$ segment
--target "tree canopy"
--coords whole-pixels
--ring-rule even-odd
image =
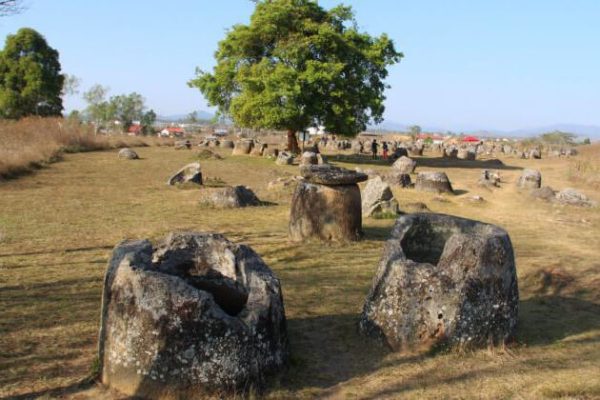
[[[60,116],[63,109],[61,94],[65,77],[61,73],[61,66],[59,62],[59,53],[48,45],[44,37],[33,29],[27,28],[22,28],[14,35],[8,35],[6,41],[4,49],[0,52],[0,116],[6,118],[19,118],[31,115],[50,116]]]
[[[93,121],[97,130],[115,121],[119,121],[125,131],[136,120],[142,121],[142,119],[150,125],[154,124],[157,115],[151,110],[147,113],[143,113],[146,108],[144,98],[139,94],[134,92],[124,95],[111,96],[108,101],[106,98],[109,88],[99,85],[94,85],[83,93],[83,97],[88,104],[86,111],[88,118]]]
[[[548,132],[540,135],[540,139],[544,142],[549,144],[558,145],[571,145],[575,144],[575,140],[577,137],[577,135],[572,133],[564,132],[556,130],[557,131]]]
[[[221,113],[231,118],[237,125],[252,128],[285,129],[289,136],[310,126],[324,126],[326,130],[340,135],[353,136],[365,129],[370,122],[378,123],[383,120],[387,67],[399,61],[403,55],[395,50],[393,42],[384,34],[376,38],[359,31],[350,6],[337,6],[327,11],[312,0],[259,0],[248,25],[235,25],[220,43],[215,56],[217,63],[211,73],[197,69],[197,77],[189,82],[190,86],[199,88],[212,106],[217,106]]]

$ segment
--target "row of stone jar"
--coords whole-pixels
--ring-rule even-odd
[[[266,377],[281,370],[288,362],[290,354],[288,334],[280,281],[257,253],[247,246],[230,242],[220,234],[186,232],[171,234],[156,247],[148,240],[122,242],[114,249],[104,281],[99,348],[100,373],[103,384],[129,395],[155,399],[170,398],[202,398],[205,394],[234,392],[264,388]],[[442,214],[419,213],[399,216],[384,247],[378,270],[357,322],[360,333],[396,351],[418,347],[444,345],[463,348],[505,343],[514,337],[518,310],[518,290],[513,250],[508,233],[496,226]]]

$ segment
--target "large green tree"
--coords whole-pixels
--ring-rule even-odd
[[[115,112],[114,108],[105,98],[110,88],[97,84],[89,88],[83,95],[84,100],[88,103],[88,105],[85,111],[87,118],[93,122],[96,133],[112,119],[113,121],[115,117]]]
[[[0,53],[0,117],[15,119],[31,115],[50,116],[60,116],[63,109],[61,94],[65,77],[61,73],[61,66],[59,62],[59,53],[54,49],[50,47],[43,36],[31,28],[22,28],[14,35],[8,35],[4,49]]]
[[[133,91],[132,93],[125,95],[112,96],[109,102],[112,106],[115,112],[115,117],[121,124],[125,132],[129,127],[133,121],[142,119],[145,108],[145,100],[141,95]]]
[[[296,133],[309,127],[322,125],[329,131],[340,135],[353,136],[365,129],[369,122],[381,123],[384,110],[384,80],[388,74],[387,67],[399,61],[403,55],[396,51],[392,41],[385,35],[373,37],[358,30],[351,8],[341,5],[327,11],[312,0],[259,0],[248,25],[235,25],[221,42],[215,55],[217,63],[211,73],[200,70],[189,85],[200,89],[211,105],[217,106],[220,112],[230,117],[238,125],[243,127],[279,129],[288,131],[288,149],[298,151]]]
[[[109,126],[115,121],[119,121],[125,132],[134,121],[141,120],[145,115],[147,120],[156,118],[154,111],[144,114],[145,107],[145,100],[141,95],[135,92],[128,94],[113,96],[108,100],[105,99],[110,88],[96,84],[83,93],[83,97],[88,104],[86,111],[87,116],[94,124],[97,132],[100,128]],[[152,120],[151,125],[154,121]]]

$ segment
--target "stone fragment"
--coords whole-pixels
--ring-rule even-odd
[[[134,160],[139,159],[139,157],[137,153],[133,150],[129,148],[122,148],[118,153],[118,158],[123,159]]]
[[[283,152],[279,152],[279,153],[276,160],[276,164],[279,165],[289,165],[293,164],[294,158],[293,154],[289,152],[285,151],[281,151]]]
[[[542,177],[540,171],[532,169],[525,169],[522,173],[518,180],[517,185],[519,188],[528,189],[537,189],[541,187]]]
[[[376,217],[382,215],[392,214],[394,215],[398,214],[399,210],[398,204],[394,197],[389,184],[383,181],[381,177],[375,177],[368,180],[361,194],[362,200],[362,212],[364,217]]]
[[[392,166],[393,168],[402,174],[410,174],[414,173],[416,166],[417,163],[413,160],[408,157],[404,156],[402,156],[395,161]]]
[[[188,164],[175,173],[173,176],[171,176],[167,182],[168,185],[173,185],[187,183],[195,183],[202,186],[203,182],[201,168],[200,164],[196,162]]]
[[[444,172],[422,172],[418,173],[415,185],[416,190],[423,191],[439,193],[454,193],[453,189],[449,180],[447,176]]]
[[[226,139],[222,139],[224,140],[220,140],[219,146],[222,148],[231,149],[235,148],[234,147],[234,143],[232,140]]]
[[[584,194],[574,189],[570,188],[566,188],[556,193],[556,201],[561,204],[566,204],[575,206],[586,207],[592,207],[597,205],[597,203],[591,200]]]
[[[333,166],[329,164],[322,165],[305,165],[300,168],[300,174],[307,180],[312,183],[330,185],[344,185],[353,184],[367,180],[369,176],[364,173]]]
[[[231,186],[212,188],[203,188],[200,192],[200,202],[202,205],[206,205],[217,208],[239,208],[251,206],[259,206],[261,203],[252,190],[244,186],[238,185],[240,186]]]

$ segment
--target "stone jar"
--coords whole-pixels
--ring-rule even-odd
[[[289,354],[285,315],[280,282],[257,254],[249,247],[232,243],[220,234],[186,232],[170,234],[157,249],[147,240],[122,242],[114,249],[104,281],[99,342],[99,358],[102,383],[129,396],[151,399],[200,399],[212,394],[242,392],[251,387],[262,388],[267,375],[277,372],[286,364]]]
[[[442,214],[417,213],[403,216],[398,219],[387,242],[371,289],[365,301],[359,324],[359,332],[397,350],[428,348],[443,345],[462,348],[500,345],[514,338],[518,317],[519,298],[514,254],[509,235],[502,228],[480,222]]]

